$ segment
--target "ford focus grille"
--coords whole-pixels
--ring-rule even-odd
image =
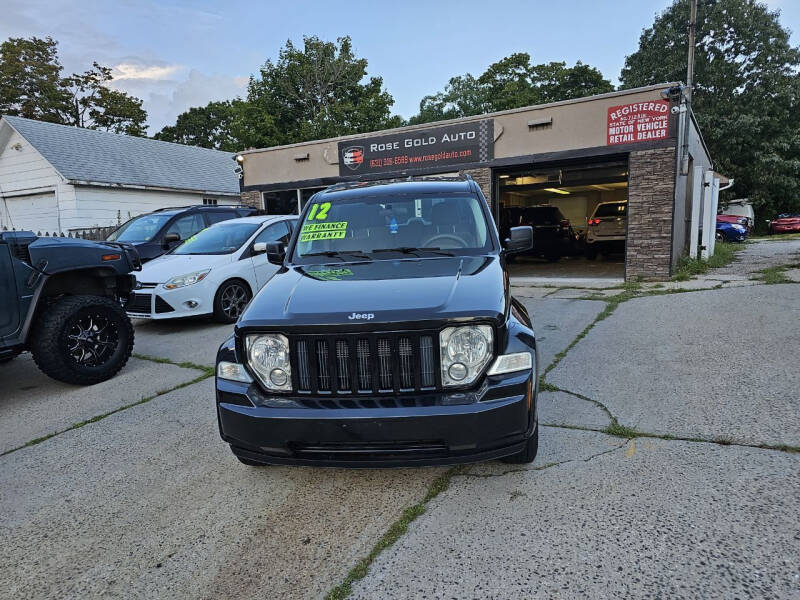
[[[433,332],[388,332],[382,333],[331,335],[324,336],[304,335],[292,336],[290,344],[294,388],[301,393],[343,396],[390,394],[435,390],[440,388],[438,362],[438,347],[434,342],[437,334]]]

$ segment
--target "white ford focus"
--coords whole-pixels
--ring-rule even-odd
[[[213,225],[189,238],[171,252],[145,264],[141,272],[136,274],[137,281],[135,290],[126,306],[127,313],[133,318],[164,319],[212,314],[217,321],[230,324],[236,321],[250,300],[279,268],[268,262],[264,246],[270,242],[288,243],[291,231],[297,221],[297,216],[259,216],[228,220]]]

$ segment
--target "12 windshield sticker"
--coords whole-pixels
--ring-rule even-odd
[[[304,225],[301,230],[300,242],[310,242],[319,240],[334,239],[345,238],[348,222],[344,221],[337,222],[309,223],[311,221],[326,221],[331,204],[328,201],[321,204],[314,204]]]

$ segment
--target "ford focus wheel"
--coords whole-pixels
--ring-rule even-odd
[[[251,295],[248,287],[243,281],[237,280],[231,280],[223,284],[219,289],[216,294],[214,302],[214,316],[217,321],[223,323],[235,323],[238,319],[251,299]]]

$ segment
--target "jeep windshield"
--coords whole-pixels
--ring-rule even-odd
[[[198,255],[229,254],[240,248],[256,231],[260,227],[260,223],[244,223],[224,222],[203,230],[187,239],[179,246],[173,250],[172,254],[185,255]]]
[[[494,245],[483,206],[478,197],[457,195],[435,196],[383,196],[359,197],[330,201],[314,200],[305,214],[293,256],[295,261],[307,264],[320,257],[335,257],[341,260],[392,259],[402,256],[414,257],[476,255],[492,251]]]
[[[113,232],[108,236],[107,241],[130,242],[149,242],[172,216],[163,214],[151,214],[135,218],[129,221]]]

